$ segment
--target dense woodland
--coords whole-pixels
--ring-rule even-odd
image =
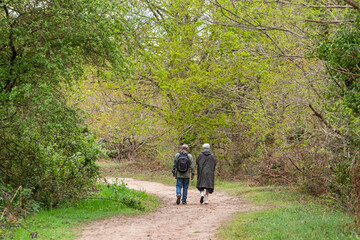
[[[210,143],[218,161],[218,176],[227,179],[245,179],[257,184],[278,184],[295,186],[304,192],[333,199],[360,218],[360,64],[360,47],[359,4],[352,0],[295,1],[217,0],[130,0],[126,1],[96,0],[0,0],[0,207],[2,217],[8,218],[45,207],[55,207],[67,199],[75,199],[89,191],[96,181],[99,171],[94,162],[100,157],[111,157],[114,161],[149,162],[157,168],[170,168],[173,156],[181,144],[188,143],[195,156],[204,142]],[[17,205],[11,203],[20,191],[23,201]]]

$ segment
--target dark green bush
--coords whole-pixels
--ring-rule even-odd
[[[46,207],[54,207],[65,199],[79,196],[95,182],[98,171],[95,162],[101,152],[101,148],[92,134],[88,132],[79,113],[66,105],[61,96],[57,96],[52,88],[44,84],[32,89],[31,94],[24,89],[17,88],[11,93],[12,97],[7,102],[7,108],[3,102],[1,110],[2,116],[8,116],[0,124],[0,166],[3,173],[1,181],[15,190],[20,186],[24,189],[31,189],[31,198],[39,202]]]

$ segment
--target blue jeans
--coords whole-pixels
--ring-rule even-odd
[[[176,196],[181,195],[181,188],[183,188],[182,201],[182,202],[186,202],[188,189],[190,180],[189,178],[177,178],[176,189]]]

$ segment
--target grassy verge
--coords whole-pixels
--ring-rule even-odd
[[[18,226],[10,231],[5,239],[28,239],[35,235],[37,239],[44,239],[48,240],[53,239],[59,240],[60,239],[73,239],[81,232],[81,226],[91,221],[102,219],[121,214],[129,216],[155,210],[160,203],[159,199],[153,196],[148,195],[142,192],[126,188],[125,184],[120,183],[109,186],[105,185],[99,185],[99,191],[87,199],[81,200],[75,203],[68,203],[57,209],[51,210],[43,210],[27,218],[21,222],[16,224]]]
[[[221,227],[217,237],[221,239],[282,239],[286,240],[291,239],[317,240],[324,239],[360,239],[354,230],[354,218],[345,213],[327,205],[319,199],[314,198],[285,188],[277,187],[249,187],[243,183],[229,182],[218,182],[217,187],[223,189],[231,194],[239,196],[256,205],[269,206],[267,209],[251,212],[237,213],[233,220],[227,223]]]

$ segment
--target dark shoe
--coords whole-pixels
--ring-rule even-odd
[[[200,201],[201,205],[203,203],[204,197],[205,196],[201,196]]]
[[[182,204],[186,205],[188,203],[185,201],[183,201]]]
[[[176,204],[180,205],[178,204],[180,204],[181,195],[178,195],[177,197]]]

